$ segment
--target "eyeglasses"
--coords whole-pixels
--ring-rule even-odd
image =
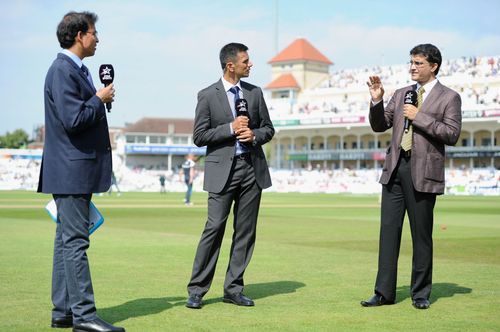
[[[91,34],[95,37],[98,37],[98,31],[92,31],[94,32],[88,31],[84,33],[87,34]]]
[[[410,61],[409,60],[408,64],[410,67],[414,65],[417,67],[421,67],[425,65],[426,64],[428,64],[428,62],[411,61]]]

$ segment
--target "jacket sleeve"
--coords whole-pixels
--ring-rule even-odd
[[[461,99],[458,93],[453,92],[448,101],[444,103],[443,116],[441,120],[438,120],[432,113],[418,112],[412,124],[427,135],[446,145],[455,145],[459,138],[461,130],[462,115],[461,108]]]
[[[212,115],[206,91],[201,91],[198,95],[198,100],[195,113],[195,117],[193,135],[193,140],[196,146],[200,147],[220,144],[226,141],[235,140],[235,136],[231,134],[230,123],[222,123],[212,128],[212,121],[211,117]]]
[[[85,93],[82,89],[79,80],[75,72],[59,66],[54,72],[51,91],[53,103],[55,104],[56,116],[61,122],[65,130],[69,133],[76,133],[81,132],[99,122],[105,115],[105,108],[100,98],[93,94],[86,100]]]
[[[271,120],[269,114],[263,95],[262,91],[259,87],[259,111],[260,123],[259,128],[252,129],[255,136],[255,144],[262,145],[270,141],[274,135],[275,131]]]
[[[392,127],[395,104],[395,100],[394,95],[390,100],[385,108],[384,105],[383,100],[374,106],[370,107],[369,116],[369,120],[371,127],[374,132],[383,132]],[[369,104],[371,105],[371,100]]]

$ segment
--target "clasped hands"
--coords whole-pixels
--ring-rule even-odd
[[[254,138],[254,136],[253,132],[248,126],[249,118],[245,116],[239,116],[235,118],[235,119],[232,123],[232,127],[235,135],[237,139],[241,142],[252,142]]]

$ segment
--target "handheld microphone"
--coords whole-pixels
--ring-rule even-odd
[[[102,64],[99,69],[99,75],[101,83],[104,84],[105,87],[109,85],[113,82],[114,78],[114,69],[112,65],[110,64]],[[112,107],[111,102],[107,102],[109,103],[106,103],[106,108],[109,113]]]
[[[404,98],[404,104],[410,104],[416,106],[417,106],[417,94],[414,90],[410,90],[406,92]],[[404,132],[407,133],[408,133],[410,124],[411,124],[411,120],[409,120],[406,116],[404,119]]]
[[[236,116],[245,116],[249,118],[248,107],[248,103],[246,99],[237,99],[235,102],[235,106]]]

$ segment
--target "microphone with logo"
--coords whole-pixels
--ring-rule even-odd
[[[237,117],[240,116],[244,116],[250,119],[248,109],[248,103],[246,99],[240,98],[242,99],[237,99],[235,102],[235,112]]]
[[[404,104],[410,104],[416,106],[417,106],[417,94],[414,90],[410,90],[406,92],[404,98]],[[404,119],[404,132],[407,133],[408,133],[411,122],[406,116]]]
[[[237,99],[235,102],[235,106],[236,116],[245,116],[249,118],[248,111],[248,103],[246,99]]]
[[[109,85],[113,82],[114,78],[114,69],[112,65],[110,64],[104,64],[100,66],[99,71],[99,75],[101,83],[104,84],[105,87]],[[107,102],[109,103],[106,103],[106,108],[109,113],[112,107],[111,102]]]

